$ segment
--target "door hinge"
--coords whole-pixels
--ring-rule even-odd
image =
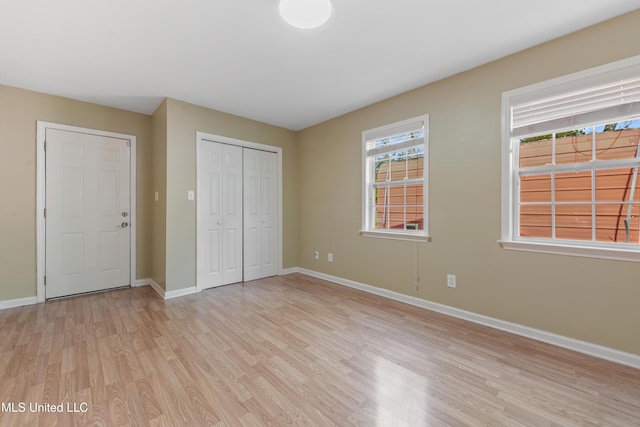
[[[47,142],[45,139],[44,144],[44,150],[46,153],[47,147]]]
[[[129,147],[130,149],[131,145],[131,141],[130,140],[126,140],[128,141],[125,143],[127,143],[127,147]]]
[[[44,218],[46,218],[47,210],[45,207],[44,212]]]
[[[48,285],[47,284],[47,277],[45,274],[44,279],[44,286]]]

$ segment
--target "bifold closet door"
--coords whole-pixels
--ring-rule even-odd
[[[244,198],[244,280],[247,281],[278,274],[277,261],[278,240],[277,219],[277,155],[274,153],[245,148],[243,152]]]
[[[199,186],[198,191],[199,230],[198,247],[198,282],[203,289],[243,281],[242,260],[242,195],[243,191],[242,176],[243,161],[241,147],[205,141],[199,154],[198,161]]]

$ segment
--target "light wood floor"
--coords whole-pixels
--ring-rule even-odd
[[[640,371],[434,313],[296,274],[208,290],[199,294],[163,301],[149,287],[114,291],[0,311],[0,400],[6,412],[0,412],[0,425],[52,425],[275,426],[298,425],[327,426],[551,426],[640,426]],[[31,412],[29,404],[66,404],[83,412],[71,413]],[[22,401],[26,412],[7,413],[9,403],[18,411]]]

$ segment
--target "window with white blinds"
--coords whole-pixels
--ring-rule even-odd
[[[427,185],[428,145],[428,115],[422,116],[363,132],[363,224],[361,234],[368,236],[394,238],[413,240],[426,240],[428,235]]]
[[[503,118],[502,244],[504,248],[640,261],[640,184],[638,174],[640,166],[640,56],[503,93]]]

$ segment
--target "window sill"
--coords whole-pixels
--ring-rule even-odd
[[[387,239],[400,240],[422,242],[431,242],[431,237],[423,234],[404,233],[385,231],[381,231],[361,230],[359,235],[366,237],[371,237]]]
[[[552,254],[575,256],[604,259],[627,261],[640,262],[640,249],[634,248],[617,248],[595,247],[572,245],[567,245],[539,242],[517,241],[497,241],[504,249],[511,250],[534,252]]]

